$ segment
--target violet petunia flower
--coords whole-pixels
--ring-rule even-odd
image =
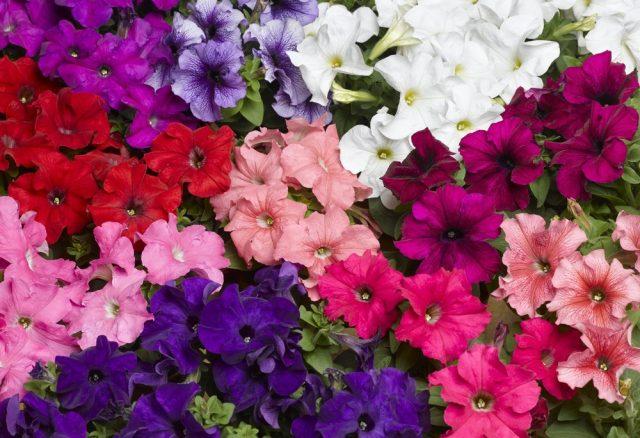
[[[0,404],[0,437],[50,437],[85,438],[87,425],[84,419],[78,414],[74,412],[61,413],[53,403],[43,399],[32,393],[28,393],[19,401],[17,395],[3,400]]]
[[[5,0],[0,3],[0,50],[5,48],[8,44],[12,44],[25,48],[27,56],[32,57],[38,54],[44,35],[44,30],[33,23],[22,3],[14,0]]]
[[[136,18],[127,32],[125,40],[132,40],[139,48],[139,56],[148,61],[150,65],[155,65],[159,63],[172,64],[174,57],[170,47],[165,44],[164,41],[172,28],[164,21],[163,17],[157,14],[149,14],[143,18]]]
[[[202,33],[202,42],[206,42],[213,41],[221,44],[226,42],[230,42],[241,46],[240,23],[244,21],[244,16],[241,11],[235,9],[229,0],[198,0],[189,6],[192,14],[186,19],[196,24]]]
[[[329,111],[329,103],[325,106],[311,101],[311,97],[298,104],[292,104],[290,97],[283,89],[279,89],[274,95],[275,101],[272,105],[275,112],[281,117],[287,119],[303,119],[310,123],[316,122],[317,120],[322,119],[325,125],[330,123],[332,119],[332,115]]]
[[[235,44],[228,42],[220,44],[211,41],[190,47],[181,54],[178,60],[178,65],[173,74],[174,82],[172,86],[173,92],[185,100],[189,105],[194,116],[203,121],[210,122],[222,119],[221,108],[233,108],[246,94],[246,85],[239,72],[243,59],[242,51]]]
[[[92,28],[97,28],[108,22],[111,17],[114,7],[125,8],[133,8],[132,0],[54,0],[57,5],[69,7],[74,18],[79,23],[85,27]]]
[[[172,30],[165,39],[165,44],[178,53],[182,52],[186,48],[204,41],[204,33],[195,22],[185,18],[181,13],[177,12],[173,15],[172,26]]]
[[[47,31],[45,35],[45,39],[42,45],[42,50],[38,65],[44,76],[51,77],[58,75],[58,69],[61,65],[68,64],[73,65],[81,62],[93,53],[101,36],[94,29],[76,29],[72,23],[63,19],[57,26]]]
[[[293,302],[292,291],[298,295],[302,295],[306,294],[306,290],[302,284],[298,274],[298,268],[294,264],[284,261],[281,265],[265,267],[257,271],[254,276],[255,286],[250,286],[240,293],[244,296],[251,296],[268,299],[275,297],[281,297],[286,298]]]
[[[317,18],[319,13],[317,0],[263,0],[264,8],[260,16],[260,20],[262,24],[266,23],[273,20],[280,20],[293,19],[304,25],[311,23]],[[256,0],[239,0],[239,6],[247,6],[253,9],[256,4]]]

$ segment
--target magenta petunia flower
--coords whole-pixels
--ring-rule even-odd
[[[489,198],[479,193],[467,193],[463,188],[447,184],[436,191],[426,191],[413,206],[411,215],[406,218],[402,228],[402,239],[395,244],[404,256],[417,260],[422,260],[418,273],[432,273],[441,268],[451,270],[455,268],[465,271],[470,282],[486,281],[500,268],[500,254],[486,240],[497,238],[500,233],[499,227],[503,216],[495,213],[493,205]]]
[[[71,12],[74,18],[83,26],[93,28],[97,28],[106,23],[111,17],[114,7],[125,8],[133,8],[132,0],[54,0],[57,5],[65,6],[71,8]]]
[[[17,46],[22,47],[26,50],[26,54],[31,57],[37,55],[44,36],[44,30],[32,22],[24,6],[24,2],[11,0],[6,0],[0,3],[0,49],[4,49],[9,44],[13,44]]]
[[[502,114],[502,119],[516,118],[520,119],[526,126],[530,128],[533,133],[541,133],[544,129],[544,112],[540,103],[542,96],[546,95],[549,91],[545,89],[530,89],[525,91],[523,87],[519,87],[516,91],[510,102],[506,105]]]
[[[477,297],[471,294],[471,287],[464,273],[458,270],[450,272],[442,269],[431,275],[419,274],[411,278],[403,279],[401,293],[409,302],[410,306],[404,313],[395,333],[397,340],[408,341],[414,348],[420,348],[425,356],[436,359],[444,363],[457,359],[467,348],[468,342],[481,334],[491,319],[491,315]]]
[[[609,183],[618,179],[623,174],[623,167],[627,153],[627,147],[623,141],[632,139],[638,127],[638,113],[635,109],[622,105],[616,105],[604,107],[594,101],[591,106],[590,118],[583,130],[578,132],[576,136],[564,142],[546,142],[545,146],[555,153],[551,164],[561,165],[557,175],[557,183],[560,193],[569,198],[584,199],[588,197],[585,186],[588,181],[599,183]]]
[[[460,151],[466,166],[466,180],[470,185],[469,190],[487,195],[493,199],[497,210],[507,210],[511,211],[526,208],[529,203],[529,190],[528,185],[539,177],[544,169],[544,163],[539,160],[540,148],[534,140],[533,133],[520,119],[512,118],[492,124],[487,131],[479,130],[465,136],[460,143]]]

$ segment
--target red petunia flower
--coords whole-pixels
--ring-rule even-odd
[[[91,174],[91,169],[83,163],[72,161],[60,154],[54,153],[40,155],[35,161],[39,169],[34,173],[24,174],[9,186],[9,194],[18,201],[22,213],[32,210],[37,213],[36,220],[45,225],[47,232],[47,242],[52,243],[56,242],[65,228],[68,234],[78,233],[89,221],[89,216],[87,212],[87,203],[97,190],[96,184]]]
[[[97,182],[103,182],[112,168],[130,159],[127,149],[123,147],[119,153],[113,153],[100,150],[94,150],[84,154],[80,154],[75,157],[76,160],[86,163],[92,169],[92,173]]]
[[[0,121],[0,170],[6,170],[10,164],[6,157],[11,157],[17,165],[28,167],[34,167],[33,159],[39,156],[43,153],[47,153],[54,150],[52,146],[43,136],[35,134],[33,127],[33,123],[14,119]]]
[[[123,234],[133,240],[136,232],[143,233],[153,221],[160,219],[167,220],[169,212],[174,212],[180,204],[182,192],[179,185],[168,186],[157,177],[147,174],[147,166],[134,160],[131,160],[120,164],[111,169],[104,182],[102,190],[96,193],[89,209],[96,225],[109,221],[121,222],[128,227]]]
[[[5,114],[9,118],[17,118],[23,120],[31,120],[35,115],[35,109],[32,104],[43,91],[54,89],[53,84],[47,80],[41,75],[35,62],[30,58],[24,57],[12,62],[8,57],[3,57],[0,61],[0,113]]]
[[[179,123],[173,123],[153,141],[152,150],[145,155],[145,160],[151,169],[159,173],[159,177],[169,185],[188,182],[188,192],[197,197],[206,198],[223,193],[229,189],[230,183],[231,160],[230,153],[234,143],[234,135],[232,130],[226,125],[215,131],[208,127],[204,127],[194,131]]]
[[[110,126],[104,100],[97,95],[90,93],[75,93],[68,88],[64,88],[57,95],[50,91],[46,91],[40,95],[34,105],[39,109],[35,125],[36,131],[43,134],[54,144],[58,147],[64,147],[72,149],[83,149],[91,144],[96,145],[105,143],[109,140]]]

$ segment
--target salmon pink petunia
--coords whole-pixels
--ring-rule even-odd
[[[400,292],[400,282],[403,278],[401,273],[390,267],[388,262],[382,254],[373,254],[367,250],[363,255],[352,254],[346,260],[337,262],[327,267],[326,272],[318,281],[318,291],[321,297],[327,300],[325,314],[333,321],[342,316],[348,324],[356,329],[358,336],[362,338],[370,338],[379,333],[384,336],[387,331],[396,320],[398,315],[397,306],[402,299]]]
[[[612,235],[612,239],[615,241],[619,241],[622,248],[627,251],[634,252],[636,257],[635,269],[640,271],[640,243],[640,216],[631,214],[621,210],[616,220],[616,227]]]
[[[458,363],[433,373],[429,377],[429,384],[442,386],[441,397],[448,403],[444,415],[444,421],[453,428],[448,437],[454,438],[473,437],[524,437],[532,422],[532,412],[537,406],[541,391],[535,380],[532,372],[515,365],[506,365],[500,362],[497,348],[477,343],[468,351],[461,355]]]
[[[420,348],[425,356],[436,359],[444,363],[457,359],[467,348],[468,342],[481,334],[491,319],[491,315],[477,297],[471,295],[471,287],[463,271],[455,270],[451,272],[441,269],[430,275],[421,274],[402,280],[401,294],[409,301],[410,306],[404,313],[395,333],[397,340],[408,341],[414,348]]]
[[[575,326],[587,323],[599,328],[616,329],[620,327],[622,319],[626,317],[626,306],[631,303],[640,302],[640,283],[631,270],[623,268],[619,260],[615,259],[609,264],[605,257],[604,250],[596,250],[574,261],[565,259],[561,261],[552,279],[553,286],[557,289],[556,295],[547,307],[551,311],[557,312],[557,323]]]
[[[499,279],[500,288],[493,294],[500,298],[506,298],[511,306],[521,315],[534,316],[537,308],[555,297],[555,289],[552,283],[553,275],[561,260],[566,258],[570,262],[576,261],[580,257],[576,249],[588,239],[585,234],[575,223],[565,219],[561,220],[552,220],[547,229],[544,218],[533,214],[519,213],[512,219],[505,219],[501,226],[505,233],[505,237],[508,247],[503,256],[503,262],[507,267],[508,276]]]

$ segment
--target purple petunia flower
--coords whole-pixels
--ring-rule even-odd
[[[192,13],[186,20],[191,21],[197,25],[202,34],[202,42],[213,41],[219,43],[231,42],[239,46],[241,45],[241,39],[239,26],[244,20],[244,16],[241,11],[234,9],[229,0],[198,0],[189,6]]]
[[[104,336],[99,336],[95,346],[78,353],[73,354],[69,357],[58,356],[55,361],[60,370],[56,388],[61,405],[66,409],[80,413],[88,422],[100,416],[103,410],[109,406],[119,406],[128,402],[128,375],[136,368],[137,360],[135,353],[125,353],[119,352],[117,342],[111,342]]]
[[[171,31],[171,27],[164,21],[163,17],[157,14],[149,14],[142,18],[136,18],[127,32],[125,39],[133,41],[139,48],[139,56],[148,61],[151,66],[159,63],[172,64],[174,58],[170,47],[165,44],[164,40]]]
[[[239,72],[243,59],[242,51],[234,44],[229,42],[220,44],[212,41],[190,47],[180,55],[177,68],[173,72],[174,82],[172,86],[173,92],[185,100],[189,105],[194,116],[203,121],[210,122],[222,119],[221,108],[233,108],[246,94],[246,85]]]
[[[603,184],[613,182],[622,176],[627,153],[627,147],[623,140],[631,140],[638,129],[638,113],[635,109],[622,105],[615,105],[603,107],[598,102],[592,102],[590,117],[585,127],[574,137],[564,142],[546,142],[544,146],[554,152],[552,163],[560,165],[557,177],[557,183],[560,193],[566,197],[577,199],[586,199],[588,195],[586,188],[587,181]]]
[[[24,6],[19,2],[12,0],[5,0],[0,3],[0,50],[5,48],[8,44],[12,44],[25,48],[27,56],[33,57],[37,54],[44,36],[44,30],[33,23],[28,14]]]
[[[529,203],[529,190],[528,185],[540,177],[544,169],[544,163],[539,160],[541,149],[535,142],[532,131],[519,119],[511,118],[492,124],[487,131],[479,130],[465,136],[460,143],[460,151],[466,166],[466,178],[470,191],[481,193],[494,200],[495,208],[499,210],[506,210],[510,211],[526,208]]]
[[[293,19],[304,25],[311,23],[317,18],[319,13],[317,0],[266,0],[262,2],[266,5],[261,13],[260,18],[262,24],[266,23],[272,20],[279,20]],[[255,8],[256,0],[240,0],[238,5]]]
[[[470,282],[488,281],[500,266],[500,253],[485,241],[499,237],[502,215],[494,213],[494,208],[490,199],[478,193],[467,193],[463,188],[452,185],[446,185],[435,191],[427,191],[413,204],[411,215],[405,219],[402,228],[402,239],[395,244],[402,254],[412,259],[422,260],[418,269],[418,273],[432,273],[441,268],[449,270],[456,269],[464,270]]]
[[[178,5],[179,1],[180,0],[152,0],[152,2],[156,8],[157,8],[164,11],[172,10],[171,9]],[[137,0],[137,4],[139,4],[143,2],[145,0]]]
[[[254,276],[255,286],[250,286],[240,293],[243,296],[251,296],[268,299],[275,297],[281,297],[286,298],[293,302],[293,298],[290,292],[294,291],[298,295],[305,295],[306,291],[298,275],[298,269],[294,264],[284,261],[281,265],[262,268],[256,272]]]
[[[85,29],[77,30],[73,24],[66,20],[62,20],[57,27],[50,29],[45,35],[45,40],[42,45],[42,53],[38,62],[39,67],[41,71],[45,76],[52,77],[57,75],[58,68],[62,65],[67,64],[74,65],[89,57],[93,53],[101,36],[94,29]]]
[[[289,95],[280,88],[274,95],[275,101],[272,105],[275,112],[280,116],[286,119],[302,118],[311,123],[323,117],[324,124],[329,124],[333,118],[329,110],[329,103],[325,106],[312,102],[310,97],[303,102],[296,105],[292,104]]]
[[[113,7],[128,8],[133,8],[132,0],[54,0],[57,5],[69,7],[74,18],[79,23],[85,27],[97,28],[108,22],[111,17]]]
[[[172,30],[165,40],[165,43],[175,51],[179,53],[186,48],[204,41],[204,33],[195,22],[184,18],[178,11],[174,15],[172,23]]]

